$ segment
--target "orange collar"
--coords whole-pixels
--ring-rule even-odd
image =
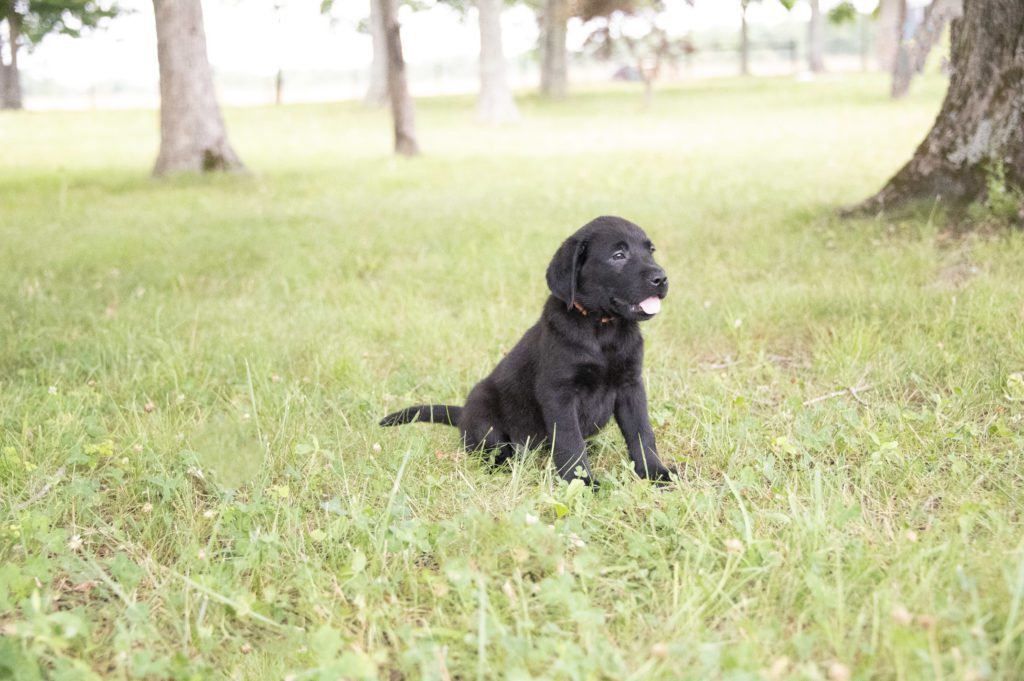
[[[584,316],[588,316],[589,312],[577,301],[573,301],[573,307],[577,310]],[[606,324],[616,319],[612,316],[600,318],[600,324]]]

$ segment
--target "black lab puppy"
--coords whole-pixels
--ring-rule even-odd
[[[589,222],[561,245],[547,269],[547,282],[551,292],[540,318],[490,374],[472,389],[463,407],[447,405],[416,405],[386,416],[380,425],[390,426],[419,421],[452,425],[460,428],[466,448],[495,451],[497,464],[508,460],[518,447],[552,446],[558,474],[567,481],[579,477],[589,484],[596,484],[586,456],[586,439],[597,433],[613,415],[625,439],[636,473],[643,478],[666,481],[671,471],[658,459],[642,376],[643,340],[637,323],[657,315],[668,289],[667,275],[654,261],[654,246],[640,227],[622,218],[605,216]]]

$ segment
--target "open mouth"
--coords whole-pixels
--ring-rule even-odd
[[[612,299],[619,305],[634,314],[650,317],[654,316],[660,311],[662,302],[661,297],[656,295],[646,298],[638,303],[632,304],[626,302],[619,299]]]
[[[661,298],[657,296],[652,296],[637,304],[636,307],[640,309],[644,313],[652,316],[658,313],[661,308]]]

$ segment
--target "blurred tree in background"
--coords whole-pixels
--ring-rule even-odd
[[[501,16],[504,0],[476,0],[480,34],[480,91],[477,104],[477,112],[480,119],[487,122],[508,122],[518,119],[519,114],[507,80],[501,25]]]
[[[894,64],[897,51],[901,42],[902,30],[906,15],[906,0],[881,0],[875,12],[878,23],[877,34],[877,58],[879,67],[882,71],[891,72]]]
[[[106,19],[116,16],[120,10],[116,2],[99,2],[95,0],[0,0],[0,84],[0,109],[22,109],[20,74],[18,68],[18,53],[22,48],[31,49],[42,41],[46,36],[54,33],[78,37],[84,30],[96,28]]]
[[[540,17],[540,40],[541,62],[540,93],[544,96],[552,98],[563,98],[568,92],[568,52],[566,43],[568,24],[571,12],[569,0],[545,0]]]
[[[398,18],[399,0],[381,0],[382,20],[385,32],[387,59],[387,78],[390,107],[393,121],[395,152],[401,155],[411,156],[419,154],[419,147],[416,139],[414,109],[408,86]]]
[[[659,22],[659,16],[664,10],[664,3],[660,0],[581,0],[581,17],[585,22],[597,18],[604,19],[587,37],[585,48],[597,56],[606,59],[622,59],[630,65],[625,74],[627,79],[638,79],[644,84],[645,102],[649,107],[653,99],[653,82],[657,79],[664,64],[675,61],[694,50],[689,37],[672,36]]]
[[[809,71],[813,73],[820,73],[825,71],[824,56],[826,15],[821,11],[820,0],[808,0],[810,15],[808,26],[807,54]],[[830,23],[838,24],[856,20],[856,9],[852,3],[844,0],[830,10],[828,17]],[[796,4],[795,0],[780,0],[781,4],[788,9],[792,9]]]
[[[808,30],[808,69],[815,74],[825,71],[824,60],[824,35],[825,23],[819,0],[809,0],[811,15]]]
[[[381,5],[384,0],[369,0],[369,15],[367,25],[368,32],[371,36],[372,50],[372,57],[369,84],[363,101],[370,106],[384,106],[388,100],[387,75],[387,54],[386,35]],[[334,1],[332,0],[325,0],[325,5]]]
[[[507,78],[500,19],[505,0],[438,0],[438,4],[446,4],[465,17],[471,7],[475,5],[478,12],[480,43],[479,65],[480,87],[477,106],[479,119],[488,122],[512,121],[518,119],[518,111]],[[388,54],[381,3],[385,0],[369,0],[369,18],[359,26],[370,35],[373,48],[369,84],[364,100],[369,105],[381,105],[387,102],[387,66]],[[404,0],[400,3],[417,11],[425,9],[430,6],[420,0]],[[327,14],[334,6],[336,0],[321,0],[321,12]]]
[[[901,40],[892,65],[893,76],[891,94],[893,98],[899,98],[905,95],[909,90],[910,83],[914,75],[923,71],[926,60],[933,47],[939,42],[948,23],[963,14],[962,0],[933,0],[925,10],[924,16],[910,40]]]
[[[510,122],[518,119],[519,114],[507,78],[500,17],[507,0],[438,0],[458,11],[464,17],[468,14],[469,8],[475,5],[478,15],[480,51],[479,56],[479,68],[480,88],[477,101],[477,115],[480,120],[486,122]]]
[[[387,42],[383,18],[385,10],[381,7],[383,0],[368,0],[368,17],[360,23],[359,30],[368,34],[371,38],[372,52],[368,86],[364,98],[364,104],[373,107],[382,107],[388,103],[387,68]],[[337,0],[322,0],[320,10],[322,14],[329,15],[335,6]],[[413,8],[419,8],[419,3],[414,3]]]
[[[747,18],[747,12],[750,4],[760,0],[740,0],[740,15],[741,21],[740,44],[740,75],[745,76],[749,75],[749,51],[750,47],[748,23]]]
[[[208,59],[201,0],[154,0],[160,82],[160,149],[153,173],[158,176],[180,172],[205,172],[243,169],[243,165],[230,144],[215,93],[211,69]]]

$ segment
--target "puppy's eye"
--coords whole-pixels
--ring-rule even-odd
[[[652,243],[649,248],[651,253],[655,252],[656,250],[655,246]]]
[[[616,251],[612,256],[612,260],[623,260],[627,257],[624,251]]]

